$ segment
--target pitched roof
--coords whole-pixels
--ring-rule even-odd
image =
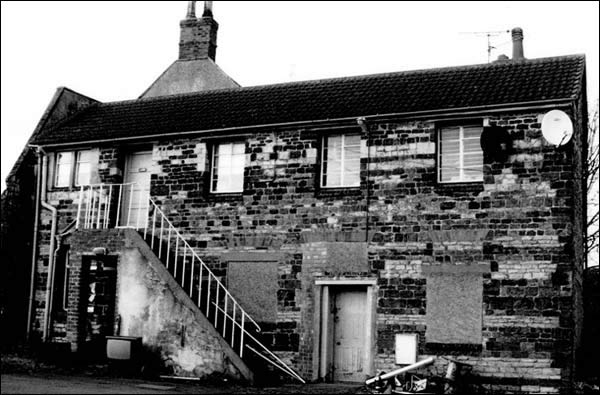
[[[177,94],[229,88],[237,88],[241,86],[230,77],[210,58],[205,59],[183,60],[178,60],[171,64],[152,84],[139,98],[145,98]]]
[[[445,110],[516,103],[534,103],[543,101],[574,98],[581,92],[585,60],[583,55],[567,56],[392,73],[227,89],[92,105],[62,124],[39,135],[34,144],[53,144],[115,139],[248,126],[345,118],[372,115]]]

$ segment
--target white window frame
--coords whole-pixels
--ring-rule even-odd
[[[89,185],[91,180],[91,162],[91,156],[88,161],[81,161],[81,157],[82,153],[87,152],[91,155],[92,150],[81,150],[75,152],[74,171],[73,178],[73,182],[74,186]],[[79,172],[81,163],[88,163],[89,165],[88,179],[87,183],[79,183]]]
[[[53,185],[54,188],[70,188],[76,186],[89,185],[91,181],[92,161],[86,162],[80,162],[80,157],[82,152],[87,152],[91,153],[93,151],[89,149],[83,149],[85,150],[69,151],[64,151],[56,152],[55,157]],[[58,185],[59,169],[59,154],[71,154],[71,161],[64,164],[69,166],[69,173],[68,182],[65,184]],[[78,178],[77,174],[79,170],[79,163],[90,163],[90,173],[88,183],[81,184],[77,182]]]
[[[359,154],[358,163],[359,167],[357,184],[345,184],[345,177],[346,173],[344,172],[345,154],[346,143],[345,145],[346,136],[361,136],[355,133],[342,133],[340,134],[333,134],[322,137],[321,148],[321,159],[320,184],[321,188],[351,188],[360,187],[360,161],[361,157]],[[327,157],[326,156],[326,149],[329,145],[327,140],[334,137],[341,137],[341,149],[340,172],[340,185],[325,185],[324,180],[327,175],[326,170]],[[360,151],[361,143],[359,139],[359,153]]]
[[[75,151],[62,151],[56,153],[55,158],[54,175],[54,179],[53,186],[57,188],[67,188],[72,186],[73,174],[73,164],[75,160]],[[66,167],[68,164],[68,169],[69,175],[66,184],[59,184],[59,167],[61,164],[59,157],[62,154],[70,154],[71,158],[70,162],[62,164]]]
[[[226,193],[238,193],[243,192],[244,184],[245,159],[244,161],[244,165],[242,169],[242,180],[241,184],[238,189],[218,190],[218,170],[217,166],[218,152],[219,147],[225,145],[232,145],[232,158],[233,156],[233,145],[243,145],[245,149],[245,142],[235,141],[233,142],[227,142],[214,144],[212,147],[211,168],[210,185],[210,192],[215,194]],[[242,155],[245,157],[245,151]]]
[[[476,127],[481,129],[481,133],[483,130],[483,126],[476,124],[468,124],[466,125],[452,126],[442,127],[438,129],[437,150],[437,177],[438,183],[446,184],[459,183],[479,183],[483,181],[483,162],[482,160],[480,177],[476,179],[467,178],[465,177],[464,154],[464,129]],[[445,129],[449,129],[452,128],[459,128],[459,169],[459,179],[442,181],[442,170],[443,166],[442,157],[442,134]],[[482,153],[482,159],[483,157],[483,151]]]

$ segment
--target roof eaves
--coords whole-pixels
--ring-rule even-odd
[[[43,141],[40,145],[44,147],[55,147],[72,146],[85,144],[102,143],[113,141],[138,141],[161,138],[170,136],[197,135],[211,133],[223,133],[243,130],[247,130],[293,126],[321,125],[339,123],[351,121],[352,122],[358,118],[363,118],[373,120],[378,119],[417,117],[421,118],[431,116],[445,116],[451,114],[457,115],[464,114],[471,116],[487,112],[514,110],[522,110],[534,108],[540,108],[571,103],[573,100],[572,96],[560,99],[540,100],[518,103],[507,103],[472,107],[438,109],[434,110],[415,111],[402,113],[361,115],[349,117],[324,119],[305,121],[297,121],[285,123],[277,123],[258,125],[250,125],[222,128],[217,128],[201,130],[171,132],[167,133],[104,139],[86,140],[74,141],[52,144],[44,144]]]

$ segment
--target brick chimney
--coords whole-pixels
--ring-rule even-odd
[[[513,46],[513,53],[512,60],[520,60],[525,59],[524,55],[523,44],[523,30],[518,27],[514,27],[511,31]]]
[[[204,1],[204,10],[201,18],[196,18],[195,11],[195,1],[188,2],[188,11],[185,19],[180,22],[181,29],[179,47],[179,60],[193,60],[210,58],[215,61],[218,24],[213,18],[212,9],[212,1]]]

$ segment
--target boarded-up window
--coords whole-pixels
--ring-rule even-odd
[[[455,273],[441,272],[429,272],[427,276],[427,284],[426,289],[427,299],[426,303],[427,313],[426,342],[431,343],[481,344],[482,340],[483,290],[483,279],[481,273],[473,272],[459,272]]]
[[[277,270],[278,266],[278,262],[249,261],[251,262],[230,261],[228,268],[228,287],[230,291],[250,316],[257,321],[262,322],[276,322],[277,304],[278,280]]]

